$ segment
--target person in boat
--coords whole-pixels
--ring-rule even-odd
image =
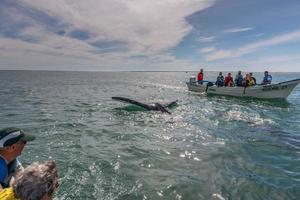
[[[28,141],[31,141],[35,139],[35,137],[24,132],[20,129],[16,128],[6,128],[2,130],[0,130],[0,189],[10,187],[16,173],[23,170],[24,169],[21,164],[18,160],[17,157],[21,154],[23,149]]]
[[[17,173],[15,180],[11,187],[5,189],[0,192],[0,199],[3,200],[49,200],[53,199],[53,195],[55,191],[59,186],[58,179],[58,174],[56,165],[54,161],[46,161],[42,163],[35,162],[28,166],[24,171]]]
[[[247,73],[244,81],[245,87],[255,86],[253,85],[255,85],[254,81],[251,76],[249,72],[248,75]]]
[[[241,71],[238,71],[238,73],[235,78],[235,85],[240,87],[244,86],[244,79],[241,73]]]
[[[264,77],[262,82],[262,86],[263,85],[271,84],[272,80],[272,76],[267,72],[269,71],[265,71],[264,73]]]
[[[223,87],[224,85],[224,75],[223,77],[222,72],[219,72],[219,76],[218,76],[215,84],[219,87]]]
[[[233,87],[233,79],[231,75],[231,73],[227,73],[229,74],[225,77],[225,86],[228,87]]]
[[[198,84],[202,84],[201,85],[203,84],[203,80],[204,74],[203,73],[203,69],[200,69],[200,70],[197,77]]]
[[[253,72],[249,73],[252,80],[253,80],[255,86],[257,84],[256,79],[257,78],[253,77],[253,73],[251,73]]]

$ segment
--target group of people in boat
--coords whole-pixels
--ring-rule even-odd
[[[55,162],[50,160],[39,163],[38,162],[34,162],[24,169],[22,165],[17,158],[22,152],[27,143],[35,139],[35,137],[26,133],[22,130],[17,128],[6,128],[0,131],[0,200],[49,200],[53,199],[53,195],[59,185],[58,182],[58,175],[57,168]]]
[[[242,72],[240,71],[238,71],[237,75],[236,75],[234,80],[230,71],[224,79],[224,77],[222,72],[219,72],[219,74],[216,80],[215,85],[219,87],[231,87],[235,86],[240,87],[247,87],[257,85],[257,83],[256,79],[253,75],[253,73],[247,73],[243,78]],[[267,71],[264,72],[264,77],[261,83],[261,85],[264,85],[271,84],[272,80],[272,76]],[[199,84],[203,84],[204,80],[204,74],[203,69],[200,69],[197,78]]]

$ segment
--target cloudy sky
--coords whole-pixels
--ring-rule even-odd
[[[201,67],[207,70],[230,70],[262,71],[266,69],[273,71],[300,71],[300,0],[294,0],[191,0],[29,0],[0,0],[0,69],[60,70],[102,71],[131,70],[197,70]]]

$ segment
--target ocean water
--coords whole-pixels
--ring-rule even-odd
[[[27,71],[0,71],[0,127],[19,127],[35,135],[37,139],[26,146],[20,159],[25,166],[32,162],[53,159],[58,163],[61,186],[55,195],[55,199],[141,200],[152,199],[175,199],[179,200],[222,199],[300,199],[300,86],[298,85],[287,100],[271,101],[215,96],[198,95],[188,92],[185,83],[193,73],[179,72],[49,72]],[[111,99],[112,96],[122,96],[145,102],[166,102],[178,100],[178,105],[170,110],[171,114],[143,110],[135,106],[128,105]],[[300,78],[300,73],[272,73],[274,82]],[[206,79],[215,80],[218,72],[205,72]],[[262,74],[256,73],[257,80],[261,80]]]

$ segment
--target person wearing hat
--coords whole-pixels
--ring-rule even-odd
[[[19,170],[23,170],[22,164],[18,161],[17,157],[21,154],[23,149],[28,141],[31,141],[35,139],[35,137],[26,133],[20,129],[16,128],[6,128],[1,130],[0,131],[0,189],[6,188],[9,187],[12,182],[13,178],[14,180],[14,176]]]

